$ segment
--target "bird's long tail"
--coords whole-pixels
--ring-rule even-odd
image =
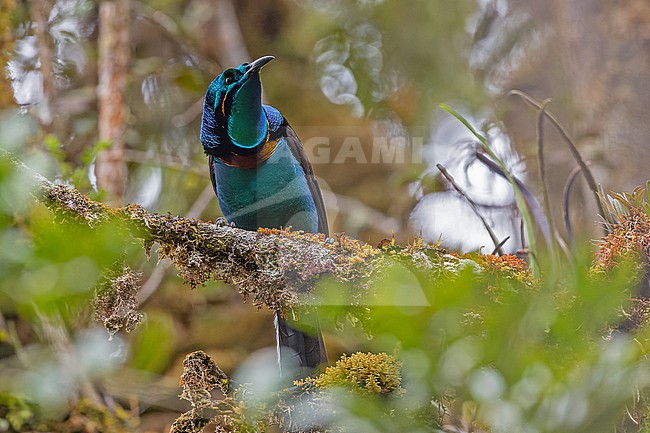
[[[327,363],[327,357],[320,329],[318,325],[308,328],[301,325],[301,330],[294,327],[291,320],[281,317],[280,313],[276,312],[275,317],[276,337],[277,341],[278,359],[281,375],[287,374],[283,369],[285,362],[291,366],[299,366],[298,377],[305,377],[312,374],[317,371],[318,367]]]

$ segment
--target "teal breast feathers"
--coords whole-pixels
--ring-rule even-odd
[[[226,218],[240,228],[250,230],[255,230],[260,227],[274,228],[291,226],[295,230],[318,232],[318,219],[314,202],[309,190],[303,169],[288,148],[285,138],[281,138],[274,153],[258,169],[243,169],[227,165],[218,159],[214,161],[219,204]]]

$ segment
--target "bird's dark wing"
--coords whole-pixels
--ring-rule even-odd
[[[303,377],[314,373],[319,366],[326,365],[328,361],[317,316],[313,317],[314,327],[309,330],[296,329],[292,320],[283,318],[280,314],[276,312],[276,328],[281,369],[283,356],[294,356],[298,362],[293,364],[300,365],[299,377]],[[294,157],[300,164],[304,172],[310,193],[313,199],[316,208],[318,220],[318,232],[329,236],[328,221],[320,188],[317,182],[312,168],[301,141],[294,130],[285,119],[281,127],[285,131],[280,131],[285,138],[288,146]],[[292,348],[292,352],[286,354],[282,347]],[[317,313],[303,313],[303,322],[307,315],[313,315]]]
[[[287,144],[294,157],[298,160],[305,174],[309,190],[313,198],[317,213],[318,221],[318,232],[329,236],[327,217],[321,191],[316,180],[314,173],[301,141],[294,130],[285,120],[282,126],[285,130],[283,136],[286,138]]]

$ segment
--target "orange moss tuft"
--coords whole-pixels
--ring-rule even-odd
[[[486,266],[495,268],[504,271],[509,271],[517,273],[522,273],[531,272],[527,264],[523,259],[511,254],[506,254],[502,256],[494,255],[486,255],[480,256],[483,262],[482,264]]]
[[[631,208],[627,215],[619,215],[619,222],[613,226],[612,232],[603,238],[603,240],[599,243],[594,266],[594,270],[600,271],[610,269],[616,264],[627,258],[634,258],[646,262],[650,261],[650,218],[643,209]]]

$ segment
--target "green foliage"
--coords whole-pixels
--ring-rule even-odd
[[[91,313],[94,290],[106,271],[133,259],[135,250],[141,258],[141,245],[132,244],[126,225],[110,220],[95,223],[92,228],[69,215],[53,212],[41,203],[35,184],[37,173],[69,175],[76,171],[80,177],[83,170],[67,163],[59,142],[54,136],[46,135],[41,141],[44,151],[28,151],[29,144],[38,140],[38,132],[25,116],[3,115],[0,119],[0,148],[11,148],[12,156],[1,150],[0,163],[0,289],[0,332],[3,357],[0,361],[0,417],[8,422],[17,431],[59,421],[60,416],[69,415],[78,422],[79,418],[71,415],[71,403],[81,397],[96,397],[88,382],[113,370],[120,361],[105,332],[100,337],[87,330],[94,326]],[[79,405],[76,415],[98,426],[112,416],[119,418],[115,408],[110,410],[96,403],[92,413]],[[43,431],[77,431],[71,426],[66,424],[37,427]],[[127,428],[97,427],[102,431],[133,431],[133,423]],[[92,158],[101,145],[87,152],[87,158]],[[19,158],[26,166],[20,165],[13,157]],[[97,418],[103,409],[103,419]]]
[[[137,369],[157,373],[163,373],[168,366],[174,352],[175,340],[175,334],[171,317],[166,312],[154,311],[148,313],[145,323],[137,328],[134,334],[134,338],[132,342],[133,352],[131,356],[130,365]]]
[[[118,404],[113,404],[111,408],[86,399],[82,399],[74,407],[68,419],[60,422],[52,422],[43,426],[38,430],[51,431],[56,431],[64,433],[73,433],[79,431],[80,425],[87,431],[93,431],[107,433],[129,433],[134,431],[138,425],[138,420],[132,416],[133,415]]]
[[[92,295],[101,273],[123,259],[133,247],[126,242],[124,235],[126,228],[115,222],[108,222],[91,229],[87,225],[72,221],[57,222],[50,211],[37,204],[23,222],[28,231],[9,231],[13,235],[5,237],[4,251],[13,251],[14,259],[10,262],[11,270],[0,282],[0,289],[20,306],[31,310],[33,306],[44,312],[65,311],[71,318],[88,308],[88,300]]]
[[[69,182],[78,189],[87,192],[92,193],[88,175],[90,167],[97,155],[102,151],[110,147],[110,142],[106,141],[98,141],[93,145],[86,148],[80,153],[79,162],[69,161],[63,146],[59,141],[56,136],[49,134],[44,137],[43,142],[44,149],[55,161],[59,173],[57,177],[66,182]]]
[[[637,337],[611,330],[622,320],[620,311],[629,308],[630,266],[622,266],[605,275],[592,273],[587,255],[575,263],[574,271],[528,285],[516,280],[499,277],[478,267],[468,267],[457,274],[441,275],[438,280],[420,281],[422,291],[430,306],[387,305],[369,308],[370,329],[374,338],[369,341],[358,340],[358,344],[378,353],[399,346],[398,358],[403,364],[403,399],[370,405],[381,414],[391,414],[391,423],[407,425],[410,429],[435,427],[437,410],[429,402],[433,401],[445,408],[445,422],[459,426],[473,421],[494,431],[521,431],[527,426],[538,431],[609,431],[625,417],[625,405],[631,405],[636,392],[649,384],[644,372],[647,367],[645,331]],[[343,307],[330,307],[338,312],[323,317],[341,317],[347,308]],[[475,408],[473,420],[462,419],[469,406]],[[354,414],[355,423],[372,416],[367,413]],[[332,374],[332,381],[345,381],[345,374]],[[400,286],[393,284],[385,290],[400,293]],[[346,332],[347,344],[354,335]],[[447,395],[454,395],[452,404]],[[561,409],[573,408],[564,414]],[[580,414],[568,415],[578,409]],[[337,371],[338,363],[330,372]]]
[[[35,408],[27,403],[24,399],[11,394],[0,392],[0,431],[6,431],[11,428],[17,431],[23,431],[30,423],[34,421],[35,415]]]
[[[637,186],[631,193],[625,192],[621,193],[613,192],[605,195],[601,195],[601,202],[609,212],[611,217],[617,222],[624,218],[629,216],[634,213],[643,212],[650,217],[650,181],[648,181],[645,187]]]

